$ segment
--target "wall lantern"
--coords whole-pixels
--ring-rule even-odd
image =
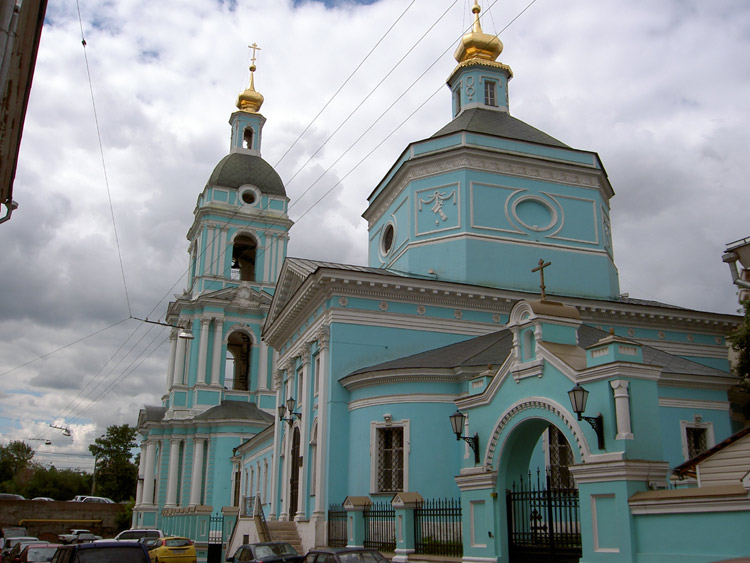
[[[289,397],[286,402],[286,407],[283,403],[277,407],[278,416],[280,421],[286,421],[290,427],[293,425],[294,420],[293,416],[295,416],[299,419],[301,419],[302,414],[294,411],[296,404],[295,398]],[[288,409],[289,413],[289,418],[285,418]]]
[[[576,414],[579,421],[584,420],[590,424],[596,433],[598,440],[598,448],[601,450],[605,449],[603,429],[603,415],[600,413],[595,417],[582,416],[586,406],[589,392],[578,384],[568,392],[572,408]]]
[[[450,423],[457,440],[461,440],[462,439],[467,442],[474,452],[475,459],[473,463],[477,464],[480,462],[479,455],[479,439],[477,433],[470,437],[461,435],[464,427],[464,421],[466,416],[458,410],[450,416]]]

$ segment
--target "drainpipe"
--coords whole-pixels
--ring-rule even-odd
[[[750,281],[741,278],[747,278],[750,271],[737,266],[737,264],[739,257],[736,252],[731,251],[726,253],[722,256],[722,260],[729,265],[733,283],[738,286],[746,289],[750,289]]]
[[[18,208],[18,203],[11,199],[7,201],[0,203],[0,205],[4,205],[6,209],[6,214],[4,217],[0,217],[0,224],[1,224],[9,220],[13,211]]]

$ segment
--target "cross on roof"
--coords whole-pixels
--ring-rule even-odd
[[[546,295],[545,291],[546,287],[544,281],[544,268],[545,268],[551,265],[551,262],[547,262],[545,263],[543,259],[540,259],[537,266],[530,271],[535,272],[539,271],[541,280],[540,279],[541,296],[541,300],[544,301],[546,300]]]
[[[253,54],[251,60],[251,65],[255,67],[256,55],[257,51],[262,49],[255,43],[255,42],[251,45],[247,47],[253,50]]]

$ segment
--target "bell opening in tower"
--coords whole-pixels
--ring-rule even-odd
[[[226,359],[224,388],[232,390],[249,391],[250,369],[252,344],[248,335],[241,332],[233,332],[229,337],[227,344],[227,350],[228,354]]]
[[[257,243],[251,236],[243,235],[235,239],[232,252],[232,279],[243,281],[255,281],[255,268],[257,248]]]

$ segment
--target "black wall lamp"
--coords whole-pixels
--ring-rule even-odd
[[[568,392],[569,397],[573,410],[576,414],[579,421],[584,420],[590,424],[596,433],[598,440],[598,448],[601,450],[605,449],[603,427],[603,415],[600,413],[595,417],[582,416],[586,406],[589,392],[578,384]]]
[[[474,452],[475,456],[475,464],[480,463],[479,452],[479,440],[477,432],[472,436],[462,436],[466,415],[465,415],[458,410],[450,416],[450,423],[457,440],[463,440],[467,442]]]
[[[296,404],[295,398],[289,397],[286,402],[286,406],[282,404],[277,407],[278,416],[280,421],[286,421],[290,427],[293,425],[294,420],[293,416],[297,416],[297,419],[301,419],[302,414],[294,411]],[[288,409],[289,414],[289,418],[285,418]]]

